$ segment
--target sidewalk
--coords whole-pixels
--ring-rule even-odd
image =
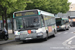
[[[0,41],[0,45],[12,42],[16,41],[15,40],[15,35],[11,33],[9,34],[9,38],[6,42],[5,40]]]

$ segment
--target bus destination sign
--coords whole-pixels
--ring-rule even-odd
[[[22,16],[33,15],[37,14],[37,11],[32,11],[28,12],[23,12],[15,13],[15,17]]]

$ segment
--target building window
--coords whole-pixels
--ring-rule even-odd
[[[70,7],[71,9],[73,8],[71,7]]]

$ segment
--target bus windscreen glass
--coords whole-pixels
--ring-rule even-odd
[[[61,19],[56,19],[56,25],[59,26],[61,25]]]

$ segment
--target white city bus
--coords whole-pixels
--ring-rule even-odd
[[[44,38],[42,39],[47,40],[48,37],[52,35],[53,36],[55,36],[56,31],[57,33],[56,28],[56,24],[54,14],[49,13],[41,10],[35,9],[31,10],[28,10],[15,12],[13,13],[14,23],[14,30],[16,37],[14,38],[20,38],[18,39],[23,41],[23,42],[27,40],[36,39],[41,39]]]
[[[56,22],[57,30],[69,30],[70,26],[69,21],[69,19],[65,17],[60,18],[62,17],[56,17]]]

